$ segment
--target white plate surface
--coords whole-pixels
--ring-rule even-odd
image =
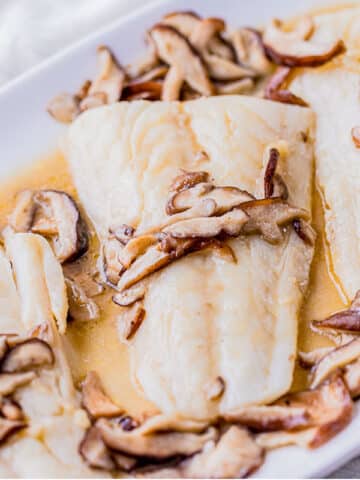
[[[331,0],[303,0],[299,2],[288,0],[163,0],[148,5],[144,8],[118,20],[108,27],[88,37],[42,64],[1,89],[0,90],[0,130],[1,134],[0,179],[9,176],[22,167],[29,164],[56,145],[65,127],[53,121],[45,111],[45,105],[50,98],[61,91],[75,91],[82,81],[93,76],[95,69],[95,49],[100,43],[109,45],[121,62],[126,64],[138,56],[144,49],[144,32],[165,13],[176,10],[194,10],[204,15],[224,17],[233,26],[249,25],[256,26],[275,16],[281,17],[290,16],[310,8],[331,4]],[[256,473],[256,477],[265,478],[298,478],[323,477],[360,453],[360,413],[358,409],[353,420],[349,426],[326,445],[314,451],[308,451],[293,447],[282,448],[269,454],[263,467]]]

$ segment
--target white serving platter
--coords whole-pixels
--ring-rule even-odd
[[[109,45],[121,62],[126,64],[141,54],[144,48],[144,32],[164,14],[170,11],[181,10],[194,10],[206,16],[219,16],[225,18],[231,26],[252,25],[260,25],[275,16],[281,17],[292,16],[305,10],[335,3],[331,0],[303,0],[299,2],[287,0],[163,0],[148,4],[130,15],[120,18],[106,28],[91,35],[0,89],[0,134],[1,138],[0,181],[32,162],[48,151],[56,146],[65,127],[52,120],[45,110],[45,106],[50,98],[61,91],[75,91],[84,80],[93,76],[95,69],[95,49],[100,44]],[[264,465],[254,476],[261,478],[304,478],[325,476],[360,453],[360,413],[358,408],[352,422],[347,428],[326,445],[314,451],[309,451],[294,447],[280,449],[269,454]],[[337,0],[336,5],[342,2]]]

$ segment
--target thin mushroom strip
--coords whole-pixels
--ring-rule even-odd
[[[323,320],[313,321],[312,324],[317,328],[327,328],[346,331],[353,333],[360,333],[360,289],[356,295],[349,309],[338,312],[334,314]]]

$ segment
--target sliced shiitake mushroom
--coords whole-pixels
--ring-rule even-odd
[[[33,222],[35,211],[35,205],[33,200],[34,192],[30,190],[24,190],[17,195],[16,200],[16,204],[14,209],[9,217],[9,223],[12,228],[17,232],[25,232],[29,231]]]
[[[260,467],[264,459],[264,450],[255,441],[247,429],[236,426],[230,426],[221,437],[217,444],[213,443],[208,444],[204,450],[190,459],[180,464],[179,469],[182,477],[189,478],[243,478],[248,476]]]
[[[220,57],[233,61],[234,59],[234,53],[230,44],[221,37],[218,33],[222,31],[225,25],[222,23],[218,23],[219,19],[203,19],[196,13],[189,11],[185,11],[181,12],[174,12],[167,15],[163,18],[161,22],[173,27],[183,35],[191,42],[193,39],[193,35],[197,36],[201,34],[201,38],[203,38],[204,33],[208,33],[211,27],[213,35],[208,35],[208,39],[206,46],[208,51]],[[198,34],[197,30],[201,31]]]
[[[98,60],[98,72],[97,77],[93,82],[88,92],[89,96],[100,92],[106,95],[106,103],[111,104],[118,101],[120,98],[125,79],[125,72],[118,63],[113,54],[107,46],[99,46],[97,50]]]
[[[88,465],[92,468],[96,468],[108,471],[114,470],[116,466],[112,458],[111,457],[110,453],[103,440],[100,432],[95,426],[89,428],[79,446],[79,452],[81,456]]]
[[[107,417],[114,417],[123,414],[123,409],[116,405],[108,396],[105,392],[99,376],[95,371],[90,371],[82,384],[82,404],[92,418]]]
[[[190,38],[190,42],[198,51],[202,52],[206,52],[210,43],[211,39],[224,31],[226,27],[224,20],[219,18],[214,17],[210,17],[199,20],[200,21],[191,33]]]
[[[220,398],[223,394],[225,391],[225,383],[224,379],[220,376],[218,376],[212,381],[208,383],[205,387],[206,396],[208,400],[216,400]]]
[[[274,74],[268,80],[265,87],[264,98],[267,99],[278,102],[306,107],[309,105],[305,101],[288,90],[286,85],[289,79],[292,70],[288,67],[278,67]]]
[[[318,328],[329,328],[339,330],[347,331],[353,333],[360,333],[360,289],[356,295],[350,307],[346,310],[341,311],[334,314],[322,320],[312,322],[312,325]]]
[[[151,435],[143,435],[139,429],[135,429],[129,432],[124,432],[122,428],[118,425],[105,419],[99,419],[96,423],[96,427],[100,430],[103,440],[108,447],[131,456],[140,457],[146,457],[161,460],[173,457],[179,455],[189,456],[201,451],[205,444],[210,441],[217,439],[218,434],[216,429],[210,428],[203,433],[190,433],[170,431],[171,432],[163,432]]]
[[[122,264],[120,260],[120,256],[124,246],[114,235],[111,235],[104,243],[102,247],[102,254],[99,261],[100,263],[99,268],[103,273],[104,278],[105,276],[105,281],[115,286],[118,282],[121,274],[124,270],[124,266]]]
[[[350,363],[360,357],[360,338],[355,338],[349,342],[331,351],[326,355],[313,367],[311,384],[312,388],[317,387],[325,379],[329,377],[332,373]]]
[[[204,171],[192,171],[194,172],[182,170],[182,173],[175,178],[170,186],[169,191],[178,193],[184,190],[189,189],[200,183],[210,183],[210,176],[208,172]],[[172,213],[177,213],[176,211]]]
[[[133,305],[136,302],[143,299],[145,295],[146,290],[145,286],[140,284],[133,287],[131,289],[125,290],[114,295],[112,299],[117,305],[125,307]]]
[[[205,62],[209,73],[210,78],[220,81],[225,81],[238,80],[244,78],[253,77],[257,75],[249,68],[239,65],[233,62],[228,60],[206,52],[203,56]]]
[[[269,152],[269,158],[265,169],[264,178],[264,198],[269,198],[273,197],[275,185],[274,178],[280,156],[279,150],[275,148],[271,148]]]
[[[166,63],[172,67],[176,67],[178,74],[196,91],[205,96],[209,96],[213,94],[214,88],[210,81],[206,70],[199,55],[194,50],[186,38],[174,28],[169,26],[160,24],[151,29],[150,34],[156,46],[159,57]]]
[[[132,226],[126,224],[122,224],[122,225],[110,228],[110,234],[112,234],[121,244],[126,245],[130,239],[134,236],[135,230]]]
[[[125,100],[130,101],[137,97],[137,98],[141,95],[143,99],[150,100],[160,100],[162,96],[163,87],[162,83],[152,80],[146,80],[148,81],[136,82],[131,83],[124,87],[122,94],[121,100]]]
[[[317,448],[330,439],[345,427],[351,420],[353,409],[353,403],[346,385],[340,376],[335,376],[327,381],[318,386],[315,390],[311,390],[287,395],[280,401],[277,404],[293,408],[305,407],[310,417],[311,424],[316,427],[316,432],[308,446],[311,448]]]
[[[145,235],[136,236],[130,239],[123,249],[118,251],[118,259],[124,268],[128,269],[135,259],[144,253],[151,246],[157,243],[158,239],[156,235],[152,234],[143,234]]]
[[[88,230],[77,205],[71,196],[65,192],[52,190],[43,190],[35,193],[34,198],[36,205],[36,210],[31,229],[33,233],[38,233],[48,238],[52,245],[55,255],[61,263],[73,261],[83,255],[88,250],[89,241]]]
[[[360,127],[358,126],[356,126],[352,128],[351,132],[351,136],[354,144],[356,148],[360,148]]]
[[[283,237],[283,233],[280,227],[290,224],[293,220],[298,219],[309,220],[309,215],[305,210],[293,207],[279,198],[268,198],[270,199],[254,200],[243,203],[239,206],[249,217],[248,222],[243,226],[242,233],[247,234],[253,234],[257,233],[262,235],[265,240],[270,243],[275,244],[281,241]]]
[[[165,228],[164,232],[176,238],[210,238],[215,237],[223,233],[232,236],[239,236],[244,225],[248,222],[249,218],[247,214],[242,209],[235,209],[218,217],[202,217],[190,219],[178,222]]]
[[[79,102],[76,96],[68,93],[62,93],[57,95],[52,99],[48,102],[47,109],[48,113],[58,121],[62,123],[70,123],[80,114]]]
[[[305,407],[294,407],[274,405],[268,406],[251,406],[240,408],[228,413],[224,416],[225,420],[231,423],[238,423],[258,432],[284,430],[292,430],[298,428],[302,428],[310,425],[310,418]]]
[[[215,84],[217,93],[219,95],[235,95],[247,93],[251,91],[255,85],[254,81],[250,78],[243,78],[243,79],[227,82],[218,82]]]
[[[117,327],[120,340],[124,342],[129,341],[135,334],[140,327],[145,317],[146,312],[140,302],[137,302],[134,304],[118,317]]]
[[[89,321],[96,320],[99,316],[100,311],[98,305],[90,298],[86,294],[82,287],[70,278],[65,278],[65,282],[67,290],[67,294],[69,305],[69,311],[68,313],[71,319],[77,321]]]
[[[254,197],[246,191],[235,187],[214,187],[210,182],[202,182],[204,183],[199,183],[193,187],[171,195],[167,203],[166,208],[167,213],[172,215],[186,210],[195,207],[200,201],[211,200],[215,201],[216,207],[215,212],[217,215],[226,213],[233,208],[239,206],[240,204],[254,199]]]
[[[94,92],[96,93],[88,94],[80,103],[80,108],[81,112],[94,108],[97,108],[107,104],[107,95],[103,92]]]
[[[32,338],[17,344],[7,352],[1,363],[1,371],[7,373],[25,372],[29,370],[47,365],[52,365],[54,362],[54,355],[50,346],[44,341],[37,338]]]
[[[19,373],[0,373],[0,395],[4,396],[12,394],[16,389],[25,385],[31,382],[37,375],[32,371],[27,372]]]
[[[171,414],[158,414],[160,415],[155,415],[147,419],[138,429],[138,433],[141,433],[141,435],[150,435],[155,433],[172,431],[192,433],[196,432],[197,433],[203,432],[208,426],[208,422],[204,421],[186,418],[179,416]]]
[[[299,363],[302,368],[309,369],[311,368],[321,360],[326,355],[332,351],[336,347],[323,347],[307,352],[298,351],[298,359]]]
[[[356,398],[360,396],[360,358],[355,361],[350,363],[344,367],[343,372],[343,378],[352,397],[352,398]]]
[[[249,28],[242,28],[234,31],[231,37],[238,62],[243,65],[251,69],[259,75],[266,75],[270,73],[273,67],[272,64],[267,57],[262,41],[261,34],[259,31]]]
[[[263,39],[267,54],[275,63],[290,67],[313,67],[321,65],[331,60],[336,56],[345,52],[345,46],[342,40],[330,41],[319,43],[307,40],[313,29],[313,23],[310,17],[301,17],[293,31],[284,31],[282,22],[276,19],[272,20],[264,30]]]
[[[168,66],[161,64],[155,66],[141,75],[132,80],[128,85],[132,85],[140,83],[151,82],[156,80],[157,81],[163,81],[169,69]]]
[[[2,416],[8,419],[9,420],[16,421],[20,421],[24,420],[24,415],[21,407],[17,402],[10,398],[4,398],[2,400],[0,408]]]
[[[294,230],[298,236],[300,238],[308,245],[312,246],[315,244],[316,238],[316,233],[314,229],[312,228],[310,224],[301,219],[295,219],[292,223]]]
[[[11,420],[4,418],[0,418],[0,443],[1,443],[5,442],[8,438],[20,430],[26,427],[26,423],[24,421],[20,420]]]

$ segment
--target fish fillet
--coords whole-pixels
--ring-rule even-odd
[[[258,238],[232,239],[230,243],[237,256],[237,265],[210,254],[198,253],[179,260],[151,277],[144,303],[146,318],[131,343],[130,350],[134,380],[145,396],[166,413],[198,419],[210,419],[244,405],[269,402],[288,390],[291,385],[296,351],[298,311],[306,288],[313,251],[289,229],[282,244],[275,247]],[[252,98],[236,96],[205,99],[185,103],[147,102],[122,103],[84,113],[70,128],[65,149],[80,198],[100,237],[104,240],[110,228],[127,222],[142,232],[166,221],[165,204],[170,183],[179,173],[180,169],[209,171],[217,185],[236,186],[263,197],[264,151],[271,144],[279,145],[288,152],[280,162],[279,171],[289,188],[291,204],[311,210],[313,116],[310,110]],[[208,400],[206,390],[219,375],[224,379],[226,387],[220,400]]]
[[[336,276],[344,294],[351,300],[360,288],[360,150],[355,147],[351,135],[352,128],[360,125],[360,7],[355,8],[345,8],[332,14],[314,16],[316,30],[313,39],[318,41],[343,38],[347,48],[347,54],[336,59],[331,63],[319,68],[300,70],[290,87],[292,91],[307,101],[316,114],[317,122],[315,147],[316,161],[316,179],[324,200],[327,240],[330,247],[332,263]]]

